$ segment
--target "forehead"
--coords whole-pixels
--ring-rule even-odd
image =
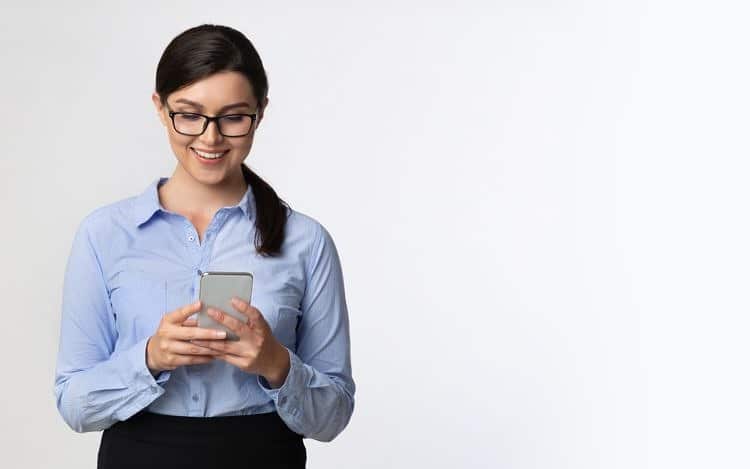
[[[256,107],[257,101],[254,96],[251,84],[245,76],[238,72],[219,72],[175,91],[169,95],[168,101],[173,103],[180,98],[202,104],[204,111],[210,111],[217,110],[228,104],[245,101],[252,107]],[[181,106],[194,107],[186,104],[180,104]]]

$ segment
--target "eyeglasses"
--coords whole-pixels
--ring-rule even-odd
[[[211,121],[216,121],[218,129],[220,134],[226,137],[241,137],[249,134],[257,118],[257,113],[249,114],[232,114],[210,117],[199,113],[181,112],[173,112],[167,104],[168,114],[172,121],[175,131],[183,135],[194,136],[202,135]]]

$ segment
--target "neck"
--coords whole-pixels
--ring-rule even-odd
[[[218,184],[203,184],[192,177],[178,164],[173,174],[159,189],[160,202],[165,209],[175,212],[198,216],[211,216],[222,207],[236,205],[245,193],[248,187],[241,171],[237,171],[232,177]]]

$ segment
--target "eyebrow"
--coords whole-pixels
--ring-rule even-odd
[[[183,103],[197,108],[201,110],[205,107],[201,104],[187,99],[182,98],[175,100],[175,103]],[[228,109],[240,107],[252,107],[246,102],[239,102],[224,106],[218,110],[221,112]]]

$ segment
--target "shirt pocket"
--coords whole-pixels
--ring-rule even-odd
[[[270,311],[272,312],[267,319],[272,330],[274,337],[290,349],[295,350],[296,342],[296,331],[299,318],[301,313],[299,309],[283,305],[274,305]]]
[[[118,276],[111,293],[111,299],[115,317],[116,326],[119,337],[133,343],[155,333],[163,316],[166,312],[167,285],[164,279],[154,274],[138,271],[124,271]]]
[[[196,288],[199,278],[197,275],[172,275],[165,280],[166,295],[165,310],[168,313],[172,312],[188,305],[194,302],[198,299],[198,294]],[[190,318],[196,318],[195,314]]]

